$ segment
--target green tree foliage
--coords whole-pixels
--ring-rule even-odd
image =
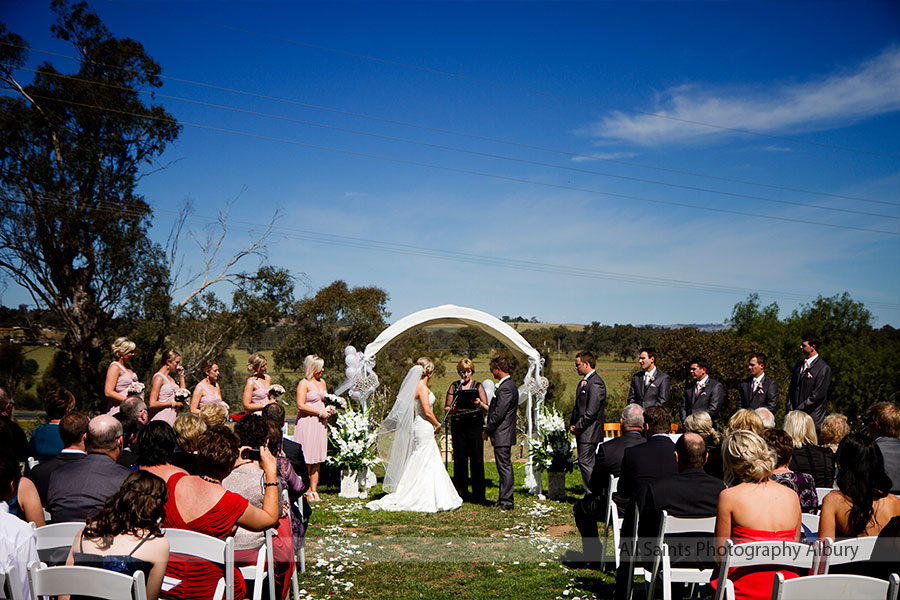
[[[452,353],[461,356],[473,358],[482,353],[489,351],[495,340],[489,335],[477,327],[464,327],[457,330],[452,340],[449,348]]]
[[[151,163],[179,133],[179,126],[161,106],[145,103],[138,90],[160,87],[160,68],[145,52],[141,44],[128,38],[114,38],[85,2],[71,4],[57,0],[50,5],[59,17],[51,29],[56,38],[71,43],[81,60],[77,71],[68,77],[48,63],[41,64],[29,85],[17,81],[17,69],[26,63],[26,41],[0,27],[0,83],[7,93],[0,101],[0,187],[4,200],[0,209],[0,270],[30,292],[36,303],[53,311],[65,325],[66,335],[63,345],[80,377],[91,383],[86,389],[91,398],[99,398],[103,377],[99,366],[104,353],[102,332],[128,297],[141,292],[136,289],[149,247],[147,232],[151,210],[135,190],[141,167]]]
[[[21,403],[23,396],[33,387],[39,368],[37,361],[30,358],[26,358],[22,346],[10,343],[2,343],[0,347],[0,387],[9,391],[13,398]]]

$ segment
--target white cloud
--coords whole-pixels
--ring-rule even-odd
[[[785,146],[769,145],[762,148],[763,151],[772,152],[790,152],[793,150],[790,148]]]
[[[606,140],[615,139],[650,146],[706,140],[735,135],[734,129],[766,133],[779,133],[818,130],[845,125],[869,117],[900,109],[900,48],[892,45],[876,57],[853,68],[802,83],[777,87],[765,92],[743,95],[731,91],[699,86],[680,86],[666,91],[658,104],[643,111],[650,114],[629,114],[617,111],[584,130],[589,134]]]
[[[579,155],[572,158],[571,160],[576,163],[597,161],[610,160],[615,160],[625,158],[630,158],[636,156],[636,153],[632,152],[613,152],[611,153],[604,153],[588,155]]]

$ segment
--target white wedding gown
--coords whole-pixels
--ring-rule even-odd
[[[431,513],[457,509],[462,505],[462,501],[444,467],[438,446],[435,440],[433,426],[424,416],[422,406],[417,402],[415,407],[413,448],[394,492],[367,504],[367,508],[374,510],[425,512]],[[431,393],[429,398],[432,408],[436,397]]]

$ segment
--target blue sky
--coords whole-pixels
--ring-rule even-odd
[[[377,285],[389,292],[392,320],[421,309],[450,302],[500,315],[522,315],[549,322],[657,323],[722,322],[750,290],[787,312],[817,296],[848,292],[875,313],[877,325],[900,326],[900,11],[897,2],[837,3],[601,2],[596,3],[486,2],[359,3],[253,2],[101,2],[92,4],[114,35],[135,37],[162,67],[167,78],[157,100],[187,125],[159,162],[170,166],[142,180],[140,190],[156,212],[152,237],[164,242],[181,202],[194,199],[196,233],[231,201],[229,247],[240,248],[280,210],[268,251],[270,262],[306,276],[298,297],[340,278],[352,286]],[[71,48],[49,37],[52,14],[40,1],[3,0],[3,20],[37,50],[73,55]],[[1,296],[7,306],[29,301],[27,295],[11,286]],[[75,62],[52,57],[60,71],[74,72]],[[188,252],[187,265],[197,265],[197,251]],[[30,64],[51,58],[35,51]]]

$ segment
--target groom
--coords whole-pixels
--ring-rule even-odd
[[[511,446],[516,443],[516,422],[518,402],[518,388],[509,376],[510,366],[508,357],[498,356],[490,360],[490,368],[492,375],[499,380],[494,397],[489,406],[486,425],[483,434],[483,440],[490,438],[494,449],[494,453],[499,482],[499,497],[497,505],[502,510],[513,510],[513,494],[514,480],[511,459]]]

